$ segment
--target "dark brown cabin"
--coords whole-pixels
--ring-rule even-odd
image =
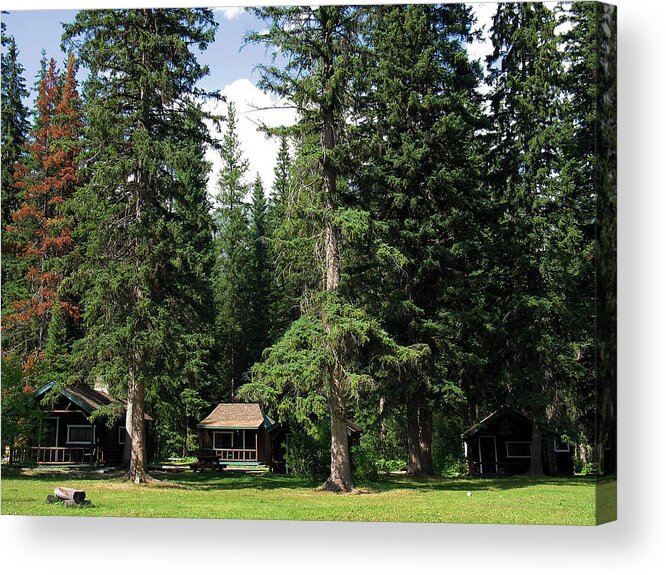
[[[217,406],[208,416],[197,425],[199,442],[198,458],[200,467],[220,465],[225,466],[248,466],[266,465],[273,471],[283,471],[285,467],[285,450],[282,445],[285,439],[285,430],[263,412],[259,404],[223,403]]]
[[[532,452],[532,422],[528,418],[514,410],[504,408],[493,413],[462,434],[469,475],[512,475],[524,473],[529,469]],[[544,434],[542,454],[545,472],[552,474],[573,474],[573,451],[571,446],[561,441],[558,435]]]
[[[84,386],[71,386],[63,389],[56,394],[49,407],[44,410],[40,434],[29,447],[15,447],[10,450],[10,462],[17,463],[34,462],[40,464],[72,465],[79,464],[91,464],[115,466],[120,465],[127,436],[125,428],[126,403],[113,398],[104,391]],[[115,405],[117,416],[105,417],[93,422],[88,418],[100,408]],[[34,396],[35,401],[40,401],[53,389],[54,383],[50,383],[38,390]],[[152,444],[151,418],[146,414],[147,432],[147,443],[149,447],[149,458]]]
[[[276,422],[263,412],[259,404],[225,403],[218,405],[208,416],[197,425],[199,442],[198,459],[198,468],[251,467],[264,465],[276,473],[288,473],[286,457],[290,432],[289,428]],[[353,422],[347,421],[347,434],[350,447],[358,444],[362,429]]]

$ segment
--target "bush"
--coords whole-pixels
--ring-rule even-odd
[[[289,474],[298,478],[316,480],[325,480],[328,475],[330,460],[330,452],[328,446],[324,444],[324,441],[315,439],[302,432],[292,434],[288,437],[287,444],[288,444],[285,457]]]
[[[448,454],[442,459],[440,470],[441,475],[448,477],[461,477],[467,475],[468,469],[467,463],[463,457],[456,456],[455,454]]]
[[[378,472],[377,464],[373,455],[364,445],[358,445],[353,447],[352,448],[352,458],[353,476],[357,479],[373,480],[377,478]]]
[[[386,473],[402,471],[406,469],[407,464],[406,460],[402,459],[391,459],[379,458],[376,462],[376,466],[378,471]]]

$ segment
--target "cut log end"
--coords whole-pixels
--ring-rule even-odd
[[[86,499],[86,493],[83,491],[65,487],[59,487],[54,490],[54,494],[60,499],[64,501],[68,501],[69,500],[79,504]]]

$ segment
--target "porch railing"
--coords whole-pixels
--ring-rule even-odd
[[[197,454],[199,460],[215,460],[223,462],[232,462],[257,461],[257,449],[230,449],[200,449]]]
[[[89,464],[100,463],[104,460],[102,450],[96,447],[25,447],[23,448],[13,448],[10,452],[10,463],[30,463],[32,462],[40,464]]]
[[[511,475],[523,473],[526,471],[529,466],[529,461],[526,462],[524,461],[510,462],[486,462],[480,463],[474,460],[472,470],[473,475]]]

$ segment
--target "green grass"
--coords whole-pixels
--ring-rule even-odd
[[[595,524],[595,484],[591,478],[548,478],[534,479],[522,477],[494,479],[417,479],[405,477],[382,477],[380,481],[360,483],[357,494],[337,495],[318,490],[316,483],[275,475],[257,476],[205,473],[154,474],[162,481],[145,485],[127,484],[120,476],[59,474],[37,470],[23,471],[3,470],[1,489],[3,515],[42,515],[200,518],[361,521],[546,524],[589,525]],[[45,498],[56,486],[68,486],[85,490],[95,507],[73,509],[45,503]]]

